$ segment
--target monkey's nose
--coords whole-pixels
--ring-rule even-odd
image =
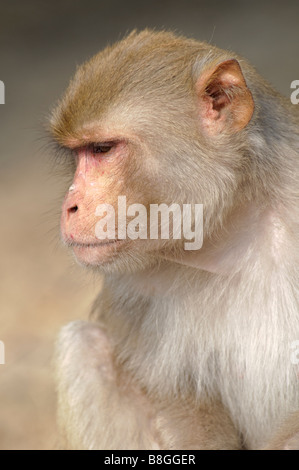
[[[73,205],[73,206],[67,209],[68,216],[69,215],[70,215],[77,212],[79,208],[78,207],[77,205]]]

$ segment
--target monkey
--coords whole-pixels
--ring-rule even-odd
[[[299,394],[298,369],[292,358],[292,343],[299,339],[298,199],[299,116],[295,107],[269,85],[247,61],[232,52],[169,32],[147,30],[133,32],[119,42],[107,47],[78,68],[65,93],[52,110],[49,125],[51,137],[61,149],[68,149],[75,166],[72,184],[63,201],[61,220],[61,237],[80,264],[102,274],[104,281],[88,320],[72,322],[61,328],[55,348],[55,370],[61,447],[68,449],[234,449],[299,449]],[[200,249],[186,250],[183,238],[124,237],[121,233],[100,238],[96,236],[98,206],[103,205],[107,232],[112,219],[107,204],[116,209],[114,225],[121,231],[117,202],[119,196],[126,197],[127,204],[140,204],[147,209],[152,205],[203,204],[203,240]]]

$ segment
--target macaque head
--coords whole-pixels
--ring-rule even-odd
[[[227,52],[215,48],[207,44],[175,36],[171,33],[144,31],[140,33],[134,32],[125,39],[101,52],[79,68],[51,117],[51,133],[60,146],[71,149],[76,166],[73,182],[66,195],[62,208],[61,231],[64,242],[71,246],[79,262],[88,265],[133,270],[155,263],[169,252],[184,250],[184,237],[151,237],[150,230],[156,235],[156,228],[150,217],[150,209],[162,204],[170,207],[173,203],[178,215],[184,205],[202,204],[204,217],[203,238],[209,237],[230,210],[239,188],[245,185],[243,168],[246,155],[246,143],[254,108],[252,96],[248,88],[239,62]],[[189,216],[190,228],[195,229],[196,213],[193,207]],[[159,231],[162,225],[160,214],[158,218]],[[176,224],[172,220],[171,229]]]

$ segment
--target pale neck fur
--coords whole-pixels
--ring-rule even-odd
[[[207,244],[197,258],[188,259],[189,267],[169,260],[155,270],[116,281],[123,285],[114,292],[114,305],[121,303],[122,307],[110,313],[111,333],[114,337],[119,361],[153,394],[163,397],[171,395],[186,394],[191,390],[200,399],[207,391],[210,395],[221,396],[223,402],[231,411],[233,419],[244,436],[247,447],[255,447],[268,438],[275,423],[297,403],[299,407],[298,367],[291,363],[291,342],[299,339],[298,296],[298,274],[296,263],[290,269],[291,258],[296,254],[288,252],[290,228],[282,222],[277,211],[267,208],[257,213],[252,205],[237,225],[231,223],[231,228],[213,249],[211,244]]]

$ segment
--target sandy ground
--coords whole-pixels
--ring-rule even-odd
[[[59,206],[66,183],[50,171],[47,162],[51,156],[51,149],[47,147],[42,126],[51,104],[59,97],[76,66],[108,42],[112,42],[134,27],[164,27],[177,30],[201,39],[209,40],[222,47],[235,50],[245,56],[283,93],[288,94],[291,80],[299,79],[298,55],[299,33],[298,29],[299,1],[236,1],[175,1],[145,2],[112,0],[36,1],[0,0],[0,78],[6,85],[6,104],[0,106],[0,339],[5,345],[6,364],[0,366],[0,449],[45,449],[54,447],[57,437],[55,426],[55,395],[51,369],[51,361],[54,341],[60,327],[69,320],[87,317],[92,301],[100,287],[100,279],[93,278],[75,264],[71,257],[60,244],[58,234]]]

